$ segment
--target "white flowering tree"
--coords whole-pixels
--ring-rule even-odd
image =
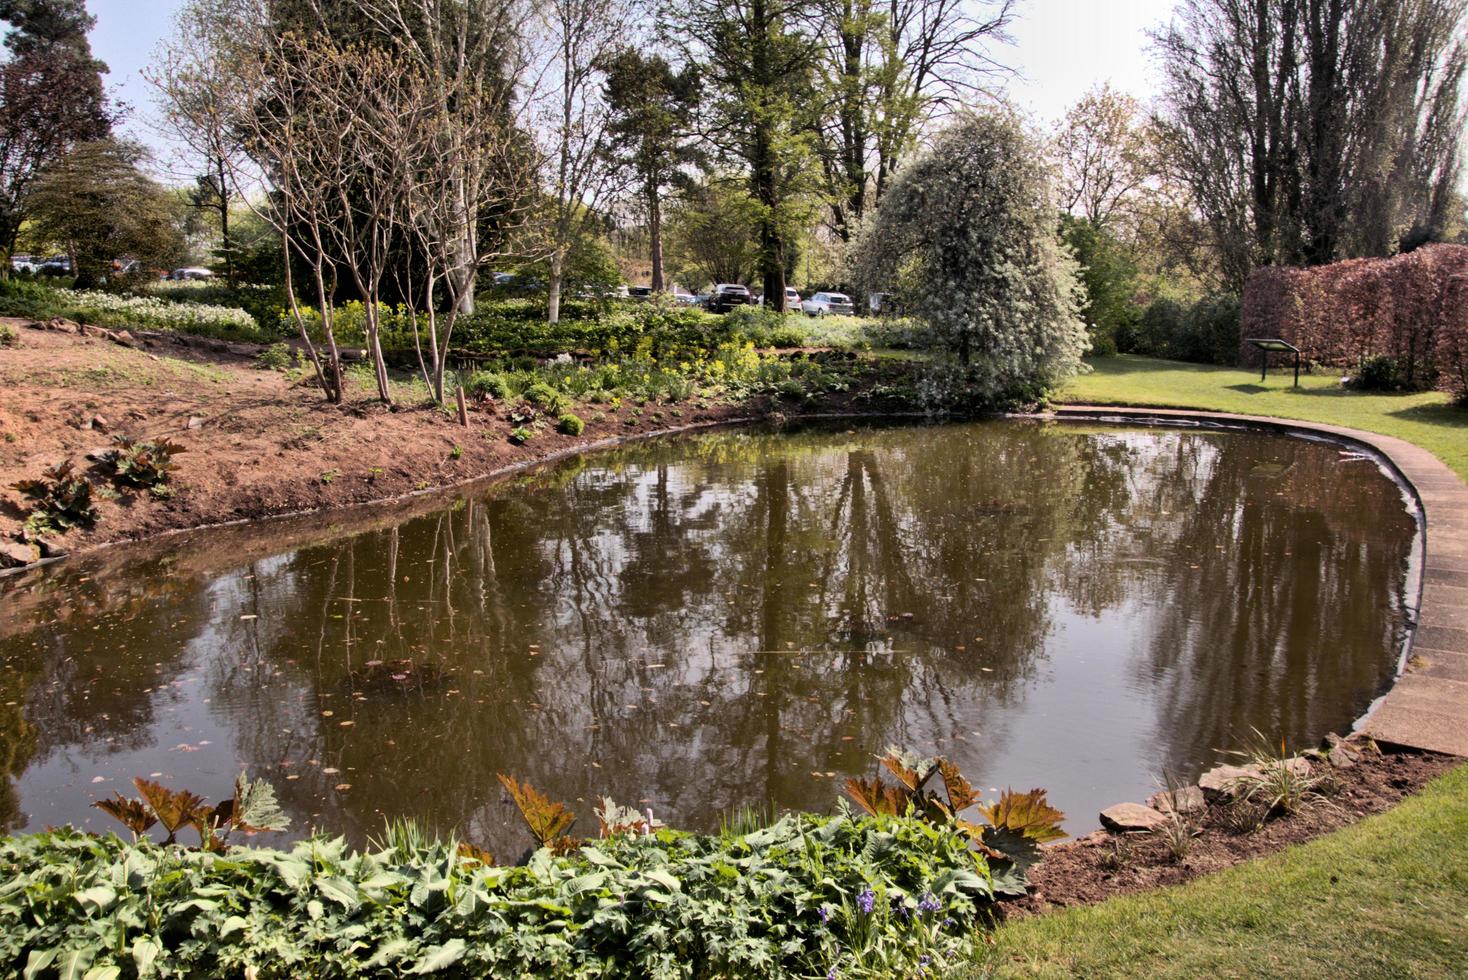
[[[1090,341],[1079,313],[1083,297],[1077,264],[1059,238],[1058,212],[1043,149],[1011,111],[997,109],[965,115],[935,137],[930,148],[904,167],[859,236],[851,255],[852,277],[862,290],[889,294],[888,302],[929,327],[936,344],[958,358],[972,395],[988,405],[1036,399],[1078,371]]]

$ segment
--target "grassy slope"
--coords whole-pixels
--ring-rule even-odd
[[[1194,408],[1290,418],[1343,425],[1400,437],[1428,449],[1468,480],[1468,410],[1454,408],[1443,394],[1363,394],[1341,388],[1338,377],[1302,376],[1300,389],[1293,389],[1291,376],[1272,373],[1262,385],[1257,371],[1210,367],[1129,356],[1093,360],[1094,372],[1071,381],[1057,400],[1072,403]]]
[[[1394,810],[1309,843],[1186,885],[1014,923],[997,931],[997,943],[967,975],[975,976],[1126,976],[1443,977],[1468,975],[1468,767],[1461,766]]]
[[[1048,975],[1380,977],[1468,975],[1468,766],[1444,777],[1395,810],[1307,844],[1186,885],[1018,922],[998,930],[995,946],[967,972],[973,976]],[[1442,395],[1368,395],[1343,391],[1334,378],[1303,378],[1300,391],[1290,388],[1290,379],[1272,375],[1262,387],[1257,373],[1127,357],[1097,360],[1095,372],[1072,382],[1059,399],[1065,402],[1199,408],[1330,422],[1398,436],[1428,448],[1468,479],[1468,411],[1452,408]]]

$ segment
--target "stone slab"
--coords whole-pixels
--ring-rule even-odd
[[[1414,650],[1413,661],[1409,671],[1413,674],[1428,677],[1434,677],[1457,681],[1468,682],[1468,654],[1440,651],[1418,646]]]

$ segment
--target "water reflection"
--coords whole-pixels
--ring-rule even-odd
[[[1301,743],[1347,725],[1392,676],[1413,527],[1397,488],[1369,463],[1325,444],[1267,435],[989,423],[910,429],[813,430],[789,434],[727,432],[641,445],[569,464],[400,524],[230,567],[181,569],[180,554],[95,576],[82,564],[13,581],[0,596],[0,762],[10,774],[0,806],[7,828],[104,819],[85,805],[139,774],[222,795],[241,764],[270,777],[298,822],[362,838],[396,815],[460,831],[508,855],[523,843],[494,777],[510,771],[587,812],[598,794],[645,803],[677,825],[708,828],[741,803],[828,809],[844,775],[870,770],[872,754],[891,743],[950,754],[984,786],[1045,785],[1082,830],[1101,806],[1147,793],[1161,772],[1190,776],[1254,728]]]

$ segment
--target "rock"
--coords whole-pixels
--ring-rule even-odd
[[[1100,819],[1103,826],[1116,833],[1143,832],[1153,830],[1166,822],[1166,816],[1149,807],[1134,803],[1120,803],[1101,812]]]
[[[126,330],[119,330],[112,334],[111,339],[113,342],[125,347],[134,348],[140,346],[139,342],[135,339],[131,333]]]
[[[107,419],[103,416],[97,415],[90,420],[90,427],[95,430],[104,433],[109,433],[110,425]]]
[[[1339,741],[1330,748],[1326,759],[1332,767],[1338,769],[1345,769],[1353,767],[1360,759],[1360,755],[1348,744],[1343,741]]]
[[[77,322],[61,317],[55,317],[47,322],[45,329],[72,334],[81,334],[81,328]]]
[[[1232,800],[1238,793],[1237,783],[1242,779],[1255,775],[1256,771],[1250,768],[1227,765],[1222,765],[1206,772],[1199,780],[1198,786],[1208,801]]]
[[[193,430],[201,429],[205,423],[204,417],[192,416],[187,420],[186,429]]]
[[[34,546],[25,543],[12,541],[0,541],[0,568],[14,568],[25,567],[40,559],[40,553]]]
[[[47,558],[60,558],[66,554],[66,550],[57,539],[51,536],[42,535],[34,538],[33,542],[39,549],[41,556]]]
[[[1148,799],[1148,805],[1161,812],[1166,813],[1175,811],[1184,815],[1200,813],[1207,807],[1203,792],[1198,786],[1192,785],[1173,790],[1161,792]]]

